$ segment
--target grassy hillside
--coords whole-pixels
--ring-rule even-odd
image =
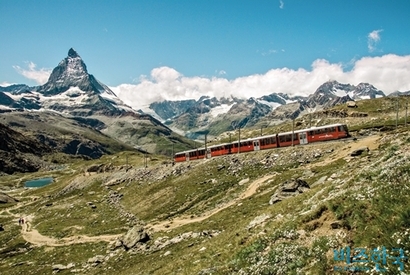
[[[0,233],[0,274],[50,274],[57,271],[61,274],[327,274],[357,272],[379,274],[378,268],[386,268],[385,274],[409,273],[410,267],[406,258],[400,266],[400,251],[407,257],[410,246],[409,168],[410,153],[410,131],[402,125],[381,132],[379,127],[368,129],[367,124],[374,117],[381,119],[395,119],[394,111],[388,113],[372,112],[369,106],[360,106],[354,111],[368,112],[368,117],[347,117],[349,127],[356,129],[353,139],[235,155],[171,165],[167,157],[147,155],[136,152],[123,152],[94,161],[77,160],[58,171],[0,177],[1,189],[18,199],[18,203],[0,204],[0,223],[5,228]],[[294,179],[304,180],[310,188],[302,189],[273,204],[269,203],[272,195]],[[136,225],[150,237],[130,248],[123,245],[126,232]],[[40,177],[53,176],[55,183],[36,189],[21,189],[23,179]],[[339,260],[341,249],[346,252],[348,247],[351,251],[351,260],[368,261],[347,263]],[[18,224],[18,217],[25,217],[29,222],[28,232]],[[316,117],[315,122],[335,121],[333,117]],[[363,148],[359,156],[351,156],[351,152]],[[301,127],[308,122],[307,117],[300,119]],[[382,256],[390,255],[384,263]],[[281,128],[292,126],[288,123]]]

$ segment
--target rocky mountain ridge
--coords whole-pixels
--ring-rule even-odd
[[[241,99],[232,97],[219,99],[215,98],[203,97],[196,101],[190,100],[174,102],[170,101],[150,104],[150,108],[160,117],[173,129],[184,132],[187,137],[194,138],[203,138],[204,133],[214,135],[218,135],[223,132],[230,131],[240,128],[259,127],[264,127],[281,122],[285,120],[294,119],[307,113],[318,111],[351,101],[355,101],[365,99],[370,99],[386,96],[383,92],[372,85],[367,83],[361,83],[356,86],[349,84],[343,84],[336,81],[328,81],[318,87],[314,93],[305,97],[300,96],[290,97],[289,95],[281,93],[274,93],[257,98]],[[162,110],[169,110],[166,114]],[[270,123],[266,122],[269,117]]]

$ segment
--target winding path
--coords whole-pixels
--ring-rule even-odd
[[[60,246],[66,246],[74,244],[97,242],[103,241],[108,242],[113,242],[119,237],[123,234],[111,235],[105,235],[93,236],[79,235],[58,239],[53,238],[45,236],[41,234],[35,229],[27,229],[23,225],[22,231],[22,235],[25,240],[30,243],[39,246],[51,246],[55,247]]]
[[[169,230],[188,224],[193,223],[200,222],[233,205],[244,199],[249,197],[256,193],[256,191],[260,184],[273,177],[273,175],[267,175],[263,177],[256,180],[251,183],[248,187],[238,198],[234,199],[227,203],[204,213],[200,217],[191,218],[188,216],[184,216],[178,217],[172,220],[165,221],[155,224],[150,224],[145,227],[149,230],[153,230],[155,232]]]

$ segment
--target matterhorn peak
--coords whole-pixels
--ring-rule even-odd
[[[76,51],[72,48],[70,48],[68,52],[68,57],[75,58],[80,57]]]

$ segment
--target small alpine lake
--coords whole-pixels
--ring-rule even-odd
[[[53,178],[51,177],[46,177],[48,178],[43,178],[27,181],[25,183],[25,187],[41,187],[49,184],[53,182]]]

